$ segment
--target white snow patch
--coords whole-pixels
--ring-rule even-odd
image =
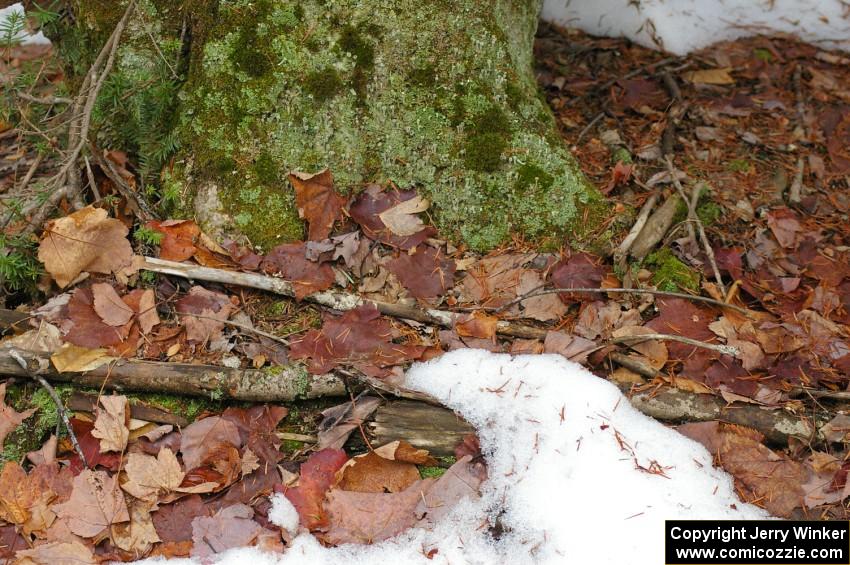
[[[50,45],[51,41],[40,31],[34,34],[27,33],[26,31],[22,31],[14,37],[20,41],[22,45]],[[0,28],[12,17],[12,14],[17,14],[22,17],[26,14],[22,3],[16,3],[4,8],[0,9]]]
[[[293,535],[297,532],[299,524],[299,516],[297,510],[289,500],[282,494],[276,493],[270,498],[272,506],[268,513],[268,517],[271,522]]]
[[[636,411],[615,386],[557,355],[512,356],[478,350],[458,350],[411,368],[406,377],[408,387],[431,394],[460,413],[477,429],[490,474],[479,501],[465,501],[432,531],[414,530],[373,546],[322,547],[312,535],[301,533],[284,555],[264,554],[254,549],[233,550],[222,555],[221,564],[321,564],[365,565],[382,563],[463,564],[547,564],[574,563],[652,565],[663,562],[663,527],[665,519],[757,519],[770,517],[765,511],[741,502],[734,493],[732,479],[725,473],[712,467],[711,455],[700,445]],[[499,541],[489,537],[487,523],[498,519],[504,531]],[[273,519],[290,522],[292,515],[276,500]],[[430,561],[425,555],[433,548],[438,550]],[[663,470],[664,475],[652,474],[649,469]]]
[[[787,33],[824,48],[850,50],[850,8],[845,0],[545,0],[541,16],[544,20],[570,27],[576,27],[591,34],[615,37],[624,36],[641,45],[683,55],[716,42],[760,34]]]

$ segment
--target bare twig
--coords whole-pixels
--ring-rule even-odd
[[[71,442],[74,449],[77,453],[84,467],[88,467],[85,455],[78,441],[66,412],[62,401],[50,383],[42,376],[31,371],[26,361],[17,350],[11,349],[9,354],[20,366],[27,376],[36,381],[45,389],[55,404],[57,412],[67,431]]]
[[[49,183],[53,188],[52,196],[39,207],[24,230],[29,233],[39,229],[62,199],[67,197],[77,209],[85,205],[80,195],[81,189],[80,177],[76,169],[78,159],[87,141],[93,110],[100,91],[114,64],[120,39],[132,13],[135,9],[135,1],[131,0],[123,15],[86,75],[79,92],[72,105],[68,133],[68,144],[69,152],[63,165]]]
[[[33,103],[43,105],[71,104],[74,102],[71,98],[48,96],[44,97],[36,97],[24,92],[17,92],[16,94],[18,98]]]
[[[586,134],[590,131],[595,124],[605,116],[605,111],[603,111],[598,114],[582,129],[577,138],[574,145],[578,145]]]
[[[666,297],[677,298],[710,304],[723,308],[728,308],[739,312],[750,317],[751,313],[747,309],[711,298],[702,296],[676,292],[651,289],[637,288],[557,288],[545,289],[543,285],[501,306],[492,308],[484,307],[480,309],[493,311],[497,313],[508,309],[514,305],[532,297],[549,294],[574,293],[596,293],[645,294]]]
[[[626,268],[626,264],[627,256],[633,244],[642,230],[646,223],[658,197],[658,192],[654,191],[644,204],[633,226],[630,231],[615,251],[614,254],[614,263],[627,273],[624,279],[624,286],[631,287],[631,271]]]
[[[19,186],[17,190],[21,194],[26,188],[29,184],[37,171],[43,160],[43,153],[38,153],[24,177],[21,181]]]
[[[740,354],[740,351],[735,347],[723,344],[712,344],[677,335],[661,334],[653,333],[655,334],[644,334],[628,336],[613,337],[606,343],[613,344],[628,344],[652,340],[658,340],[673,341],[709,350],[716,351],[723,354],[733,356]]]
[[[675,187],[688,206],[688,219],[692,222],[696,224],[705,253],[708,259],[719,288],[722,294],[726,295],[726,290],[720,272],[718,268],[713,250],[709,242],[703,225],[696,213],[694,202],[689,200],[686,196],[681,183],[675,173],[676,171],[671,158],[667,155],[666,159],[667,167]],[[694,189],[700,191],[704,185],[700,184]],[[689,224],[689,228],[692,234],[693,227]]]

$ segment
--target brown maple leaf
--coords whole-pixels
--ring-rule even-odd
[[[266,256],[261,264],[261,270],[267,273],[276,275],[293,283],[296,299],[300,300],[311,294],[331,287],[335,280],[333,271],[328,264],[311,262],[306,257],[306,247],[304,243],[281,244],[271,250]]]
[[[341,218],[343,207],[346,201],[344,197],[338,194],[333,187],[333,177],[330,171],[326,169],[313,175],[300,172],[291,172],[288,177],[294,188],[299,216],[308,222],[308,241],[321,241],[328,237],[335,222]]]
[[[241,440],[238,428],[234,423],[219,416],[212,416],[194,422],[182,430],[181,443],[181,451],[186,469],[190,470],[200,466],[209,454],[223,445],[229,445],[237,448],[241,446]]]
[[[453,286],[456,267],[455,261],[445,256],[440,250],[426,245],[416,248],[415,254],[404,253],[387,263],[387,268],[396,275],[401,283],[415,298],[424,299],[436,298],[442,295]]]
[[[71,531],[75,534],[85,538],[93,538],[98,536],[111,525],[129,521],[130,517],[123,493],[119,487],[116,477],[110,477],[105,471],[92,471],[86,468],[73,480],[73,490],[70,498],[67,502],[53,506],[58,517],[65,519]]]
[[[186,329],[187,338],[190,342],[202,344],[213,341],[219,337],[224,326],[224,321],[228,319],[234,308],[233,304],[228,296],[221,293],[210,291],[200,286],[195,286],[190,289],[189,293],[176,302],[176,308],[177,312],[184,315],[181,320]]]
[[[310,455],[300,468],[301,473],[298,486],[292,488],[283,486],[279,488],[298,511],[301,524],[307,528],[313,530],[326,524],[326,518],[323,502],[326,491],[334,483],[336,473],[348,459],[344,451],[339,449],[324,449]]]
[[[208,517],[197,517],[192,522],[192,537],[194,544],[191,554],[194,557],[211,557],[232,548],[248,546],[263,532],[263,527],[253,520],[254,512],[251,507],[243,504],[237,504],[218,511],[215,515]]]
[[[312,330],[300,339],[292,341],[290,353],[292,357],[298,359],[308,359],[308,370],[314,374],[324,374],[339,364],[350,363],[375,376],[386,375],[384,368],[394,366],[419,357],[425,350],[424,346],[393,344],[393,331],[390,322],[382,318],[374,304],[369,303],[349,311],[338,317],[326,316],[321,330]]]

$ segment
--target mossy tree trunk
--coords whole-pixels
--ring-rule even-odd
[[[126,92],[99,105],[100,145],[136,152],[173,214],[194,215],[210,232],[238,231],[263,248],[304,236],[286,174],[295,169],[311,172],[330,167],[340,190],[353,192],[372,182],[417,188],[433,202],[432,217],[442,235],[483,251],[508,241],[513,233],[534,240],[548,239],[557,244],[595,229],[604,206],[598,194],[586,181],[557,132],[553,116],[539,95],[532,71],[532,46],[541,0],[195,0],[183,4],[158,0],[140,0],[111,83],[113,90]],[[76,57],[105,33],[121,11],[125,0],[76,0],[76,22],[59,33],[59,48],[66,58]]]

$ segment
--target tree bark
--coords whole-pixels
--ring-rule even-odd
[[[377,0],[256,0],[249,2],[201,0],[179,3],[156,1],[139,3],[125,35],[111,82],[118,87],[101,96],[96,127],[98,146],[135,153],[144,181],[161,182],[164,199],[175,215],[194,215],[211,235],[239,232],[263,248],[304,237],[287,174],[297,168],[311,173],[329,167],[341,191],[354,193],[368,183],[392,183],[401,188],[415,188],[432,202],[431,215],[442,235],[483,251],[496,247],[518,233],[530,239],[575,242],[598,226],[606,206],[597,191],[587,182],[558,133],[552,113],[539,96],[533,72],[533,42],[541,0],[443,0],[381,2]],[[126,5],[126,0],[72,1],[75,19],[55,36],[60,54],[77,73],[86,52],[92,53]]]

